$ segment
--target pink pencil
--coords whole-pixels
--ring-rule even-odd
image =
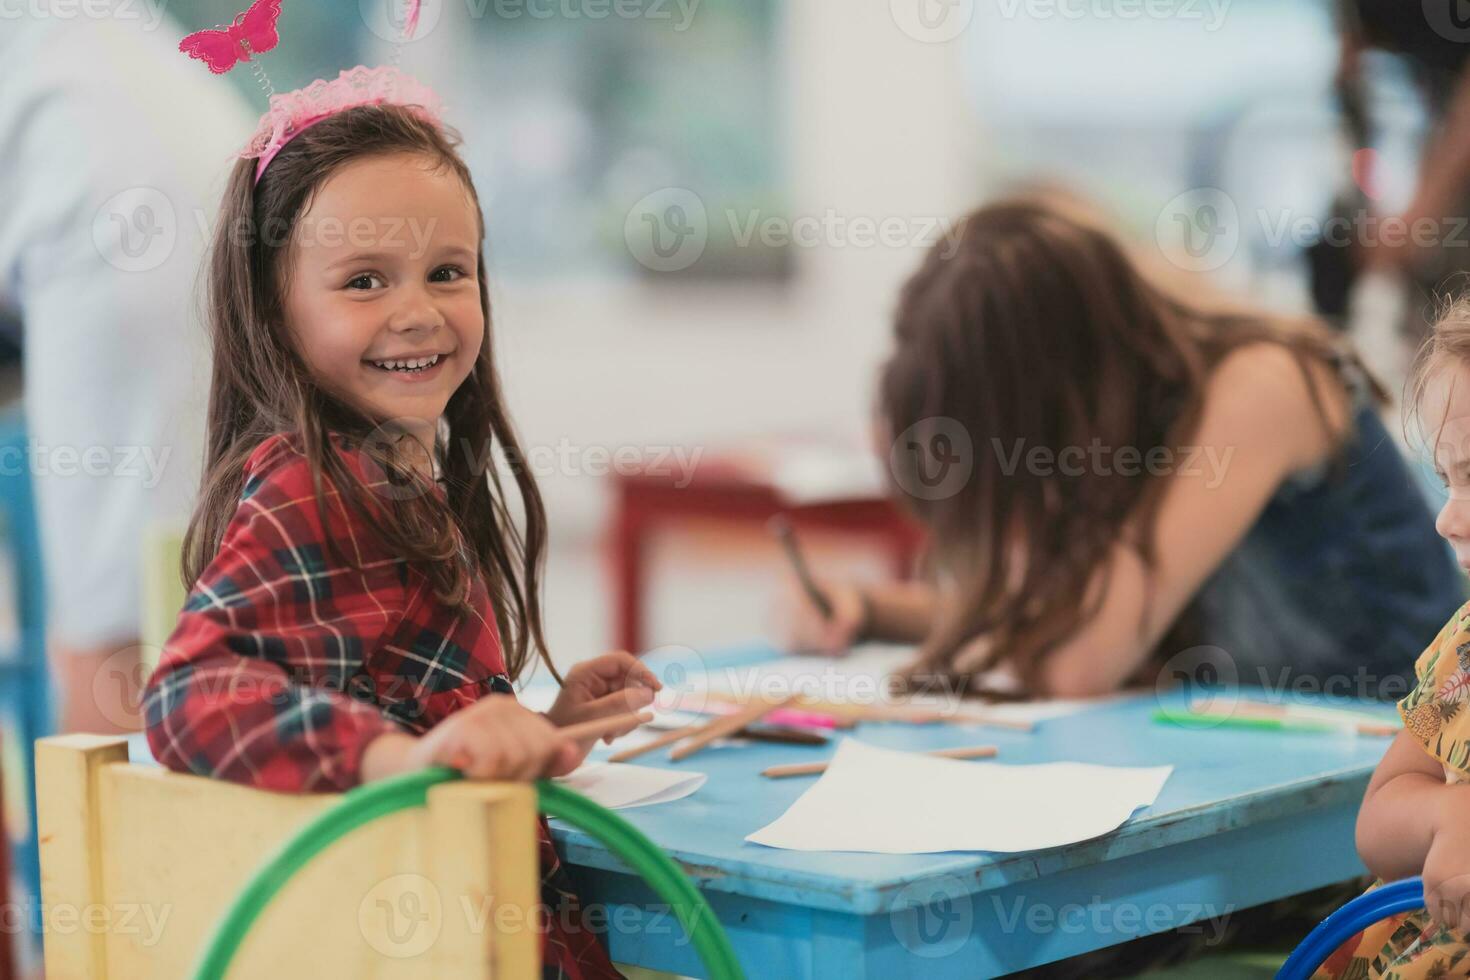
[[[770,724],[812,728],[831,729],[842,727],[842,721],[834,716],[797,708],[785,708],[773,711],[765,718]],[[698,708],[680,703],[675,709],[694,713],[727,716],[737,713],[742,709],[739,704],[711,698]]]

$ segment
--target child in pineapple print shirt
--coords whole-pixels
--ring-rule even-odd
[[[1318,978],[1404,980],[1470,975],[1470,703],[1470,603],[1459,609],[1415,663],[1416,685],[1398,706],[1406,726],[1389,748],[1368,786],[1357,824],[1358,850],[1365,864],[1378,878],[1373,887],[1415,875],[1423,875],[1426,908],[1401,914],[1368,927],[1331,955],[1317,974]],[[1470,299],[1461,299],[1441,318],[1414,371],[1410,403],[1446,491],[1435,528],[1451,545],[1462,570],[1470,571]]]

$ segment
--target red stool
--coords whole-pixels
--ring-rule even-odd
[[[701,462],[691,475],[682,477],[666,473],[620,473],[613,475],[615,494],[608,545],[616,614],[616,648],[638,653],[644,649],[644,586],[646,575],[646,540],[651,533],[695,518],[763,526],[774,515],[785,512],[796,527],[841,532],[878,539],[889,555],[894,575],[902,579],[912,575],[923,538],[922,531],[885,496],[866,496],[798,504],[790,503],[759,467],[734,458]]]

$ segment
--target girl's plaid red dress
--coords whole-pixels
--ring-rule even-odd
[[[216,556],[195,584],[143,695],[147,737],[154,756],[168,768],[282,792],[337,792],[360,784],[360,760],[369,741],[394,730],[419,735],[485,694],[513,694],[485,584],[476,576],[468,617],[434,600],[427,578],[390,552],[369,523],[357,518],[324,480],[326,527],[320,519],[307,460],[292,437],[277,434],[259,445],[245,464],[242,496]],[[541,820],[544,975],[569,979],[619,977],[584,918]],[[334,435],[334,448],[364,481],[372,483],[362,457]],[[328,541],[361,564],[362,571],[332,562]]]

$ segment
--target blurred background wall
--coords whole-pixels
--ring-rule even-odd
[[[1331,0],[738,0],[428,0],[418,39],[402,48],[402,66],[440,89],[465,143],[486,210],[498,344],[512,409],[538,466],[554,532],[550,592],[576,615],[549,614],[553,641],[585,653],[608,638],[608,604],[597,556],[609,510],[608,461],[619,451],[648,460],[672,448],[712,454],[755,439],[807,439],[860,450],[865,446],[874,372],[885,351],[896,292],[921,255],[972,206],[1016,186],[1066,187],[1103,205],[1144,247],[1278,309],[1309,309],[1300,222],[1321,221],[1351,173],[1332,86],[1339,45]],[[286,4],[280,47],[265,57],[278,91],[391,55],[395,3]],[[1387,211],[1409,195],[1426,118],[1402,65],[1385,54],[1367,58],[1379,131],[1378,194]],[[655,616],[652,635],[662,642],[753,631],[764,605],[746,588],[754,569],[727,590],[734,603],[683,621]],[[1404,356],[1391,334],[1398,294],[1369,284],[1356,298],[1361,339],[1378,365],[1393,374]],[[235,0],[203,0],[167,8],[186,31],[229,21]],[[259,108],[264,98],[246,71],[227,76]],[[732,555],[719,550],[706,575],[730,574]]]

